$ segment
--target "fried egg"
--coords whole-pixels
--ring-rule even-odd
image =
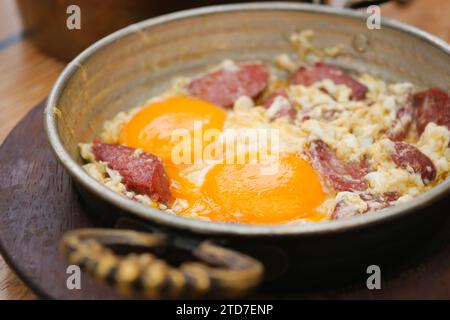
[[[170,161],[172,151],[178,142],[172,139],[173,132],[177,130],[188,130],[192,137],[196,121],[202,121],[203,130],[214,129],[222,130],[226,116],[226,112],[222,109],[210,103],[194,98],[178,96],[148,105],[141,110],[125,125],[120,134],[119,139],[119,143],[135,148],[138,148],[159,156],[164,161]]]
[[[195,135],[194,128],[196,122],[201,121],[203,130],[214,129],[222,133],[227,114],[223,109],[210,103],[191,97],[178,96],[148,105],[141,110],[122,128],[118,143],[141,149],[156,155],[162,159],[171,184],[171,192],[177,204],[175,212],[181,216],[201,218],[207,220],[254,224],[265,224],[284,223],[302,219],[316,221],[326,218],[315,209],[321,205],[325,198],[318,176],[310,164],[295,153],[284,153],[270,157],[263,163],[229,163],[221,159],[204,163],[196,161],[190,156],[191,162],[179,164],[174,161],[172,152],[179,141],[173,139],[173,132],[180,129],[188,131],[193,139]],[[273,165],[278,169],[269,174],[262,174],[263,166]]]

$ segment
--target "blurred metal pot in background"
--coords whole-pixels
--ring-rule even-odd
[[[155,16],[184,9],[217,4],[248,2],[252,0],[116,0],[16,0],[27,36],[43,51],[64,60],[69,61],[95,41],[127,25]],[[372,4],[379,4],[393,0],[283,0],[287,2],[309,2],[325,4],[333,6],[360,8]],[[68,30],[66,23],[69,16],[66,9],[71,5],[79,6],[81,13],[81,29]],[[408,0],[397,0],[397,2],[407,2]]]
[[[69,61],[80,52],[94,42],[112,32],[132,23],[162,14],[183,9],[222,3],[241,2],[246,1],[188,0],[106,0],[17,0],[18,7],[21,15],[26,34],[37,46],[45,52],[64,60]],[[81,15],[81,30],[68,30],[66,23],[69,16],[66,9],[71,5],[76,5],[80,7]]]

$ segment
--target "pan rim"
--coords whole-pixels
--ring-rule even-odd
[[[255,2],[237,4],[217,5],[181,11],[156,17],[130,25],[111,34],[99,40],[83,51],[68,64],[58,78],[50,93],[44,113],[44,125],[51,148],[59,161],[79,185],[103,200],[123,210],[132,215],[156,224],[204,235],[253,236],[309,236],[342,232],[363,228],[386,222],[403,217],[419,209],[427,206],[450,193],[450,178],[446,180],[437,186],[413,199],[412,201],[381,210],[373,214],[368,214],[341,220],[302,224],[256,225],[234,224],[219,222],[212,222],[183,217],[161,211],[141,204],[111,190],[90,176],[70,155],[61,140],[57,128],[57,115],[53,112],[66,84],[72,75],[86,59],[99,50],[115,41],[139,30],[161,24],[209,14],[243,11],[275,10],[298,11],[303,11],[329,15],[338,15],[360,20],[367,18],[366,14],[349,10],[307,4],[280,2]],[[392,19],[382,18],[382,25],[410,34],[423,40],[442,51],[450,57],[450,45],[437,37],[417,28]]]

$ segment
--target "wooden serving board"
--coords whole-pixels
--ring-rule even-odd
[[[68,290],[66,284],[66,264],[60,257],[58,251],[58,243],[62,235],[68,230],[76,228],[93,226],[69,176],[57,161],[48,144],[43,126],[44,101],[31,111],[13,130],[0,148],[0,249],[8,263],[25,283],[36,293],[43,298],[72,299],[116,299],[120,297],[111,289],[95,282],[86,275],[82,274],[81,281],[81,290]],[[400,268],[401,271],[382,279],[382,290],[368,291],[363,284],[319,292],[304,292],[284,294],[258,293],[253,297],[278,298],[428,298],[450,299],[450,218],[436,235],[419,250],[417,262],[408,262],[409,268]]]

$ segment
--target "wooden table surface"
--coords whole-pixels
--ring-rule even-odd
[[[0,144],[5,139],[7,135],[17,123],[30,109],[47,96],[58,75],[66,64],[38,51],[27,38],[22,36],[23,32],[18,12],[14,0],[0,0],[0,127]],[[387,4],[382,7],[383,16],[393,18],[417,26],[438,36],[450,43],[450,0],[414,0],[411,4],[404,6],[399,6],[395,4]],[[35,295],[18,279],[0,256],[0,299],[36,299]]]

